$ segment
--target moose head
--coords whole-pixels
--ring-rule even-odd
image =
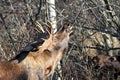
[[[34,48],[38,48],[34,50],[31,49],[35,49],[30,47],[34,47],[34,43],[33,43],[24,49],[24,51],[23,51],[15,57],[9,61],[1,62],[0,65],[0,80],[45,80],[48,76],[54,72],[55,68],[68,47],[68,43],[70,38],[70,34],[72,33],[72,27],[71,25],[67,23],[68,24],[64,24],[62,28],[60,28],[60,30],[54,34],[53,34],[49,32],[49,38],[47,39],[42,39],[45,41],[40,45],[39,45]],[[35,44],[36,46],[36,42]]]

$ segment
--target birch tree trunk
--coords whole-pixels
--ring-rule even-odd
[[[56,17],[55,4],[55,0],[47,0],[48,6],[48,19],[52,25],[53,31],[51,32],[55,33],[57,30],[57,26],[55,25],[57,25],[56,21]]]
[[[48,19],[50,22],[52,26],[52,33],[54,34],[57,30],[57,24],[56,17],[55,4],[55,0],[47,0],[48,6],[48,13],[47,11],[48,15]],[[61,69],[61,65],[59,61],[58,66],[59,72],[57,72],[61,75],[62,74]],[[61,79],[60,75],[57,80],[61,80]],[[54,72],[51,77],[51,80],[52,80],[52,79]]]

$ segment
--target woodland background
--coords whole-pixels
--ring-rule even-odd
[[[116,55],[120,49],[120,0],[55,0],[56,2],[56,9],[57,15],[56,19],[57,19],[58,26],[62,25],[63,23],[67,21],[71,22],[73,26],[75,29],[73,36],[71,37],[69,49],[68,50],[61,61],[59,65],[61,67],[56,69],[51,80],[99,80],[99,71],[96,72],[93,68],[92,62],[91,61],[92,57],[98,54]],[[18,54],[20,50],[24,48],[26,45],[35,40],[39,39],[39,33],[41,33],[41,29],[40,27],[41,25],[44,29],[47,25],[48,21],[47,13],[48,13],[47,7],[48,7],[46,0],[0,0],[0,61],[10,60],[13,57]],[[106,80],[109,80],[109,73],[106,78]]]

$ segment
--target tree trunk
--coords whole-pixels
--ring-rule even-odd
[[[49,20],[52,26],[52,33],[54,34],[57,30],[57,24],[56,17],[55,4],[55,0],[47,0],[48,6],[48,13],[47,11],[48,15],[48,22]],[[60,72],[57,72],[61,75],[62,74],[61,70],[61,66],[59,61],[58,66],[58,70],[59,68]],[[61,80],[61,76],[60,78],[59,76],[57,80]],[[51,80],[52,80],[53,74],[55,73],[53,73],[51,77]]]
[[[48,6],[48,13],[47,11],[48,15],[48,19],[50,22],[52,26],[53,30],[52,32],[55,33],[57,30],[57,26],[55,25],[57,25],[56,21],[56,17],[55,4],[55,0],[47,0]]]

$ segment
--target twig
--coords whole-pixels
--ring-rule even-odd
[[[11,35],[9,34],[11,34],[8,29],[5,22],[3,15],[0,13],[0,16],[4,26],[9,38],[11,43],[12,43],[13,47],[13,48],[15,52],[12,53],[18,52],[17,51],[15,47],[13,41],[15,40],[13,40]],[[15,55],[14,53],[13,55]]]

